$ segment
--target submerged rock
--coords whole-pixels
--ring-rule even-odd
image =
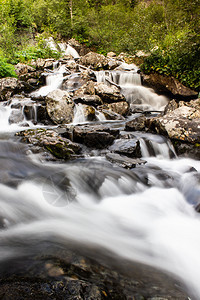
[[[66,124],[72,122],[74,113],[74,104],[68,92],[57,89],[57,90],[54,91],[49,93],[46,97],[46,104],[47,112],[51,120],[56,124]]]

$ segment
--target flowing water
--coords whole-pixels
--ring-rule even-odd
[[[14,132],[20,129],[22,122],[27,121],[25,117],[18,125],[9,123],[9,117],[13,108],[9,105],[0,104],[1,139],[0,144],[0,186],[1,190],[0,203],[0,258],[1,262],[33,255],[37,253],[45,242],[54,242],[65,246],[69,243],[74,243],[83,247],[92,247],[110,252],[114,255],[136,262],[143,263],[163,270],[180,279],[187,288],[193,299],[200,299],[200,288],[199,284],[200,270],[200,217],[194,207],[200,203],[200,162],[192,159],[178,158],[170,142],[161,136],[132,132],[132,137],[139,136],[143,157],[147,163],[130,170],[126,170],[111,164],[103,157],[87,157],[76,161],[63,163],[47,162],[31,152],[31,148],[26,145],[20,144],[14,136]],[[126,86],[126,74],[115,73],[111,72],[110,79],[120,85]],[[129,73],[128,86],[134,89],[135,84],[139,83],[138,74]],[[9,136],[4,137],[2,132],[10,132]],[[43,88],[54,89],[51,84]],[[163,104],[163,99],[157,105],[161,108]],[[79,107],[79,122],[81,117],[81,106]],[[141,105],[147,105],[144,98]],[[35,123],[29,123],[33,128]],[[151,104],[151,108],[158,109]]]

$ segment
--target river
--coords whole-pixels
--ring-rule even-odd
[[[47,161],[38,154],[32,153],[31,147],[20,143],[14,133],[22,129],[24,120],[17,124],[8,122],[12,110],[17,108],[16,102],[23,101],[17,98],[7,105],[1,103],[0,112],[1,122],[0,137],[0,187],[1,191],[0,204],[0,261],[3,267],[6,261],[14,261],[34,255],[39,252],[44,250],[45,245],[52,242],[61,245],[73,244],[77,247],[99,249],[116,257],[148,265],[165,271],[182,282],[190,295],[191,299],[200,299],[200,288],[199,284],[200,272],[200,215],[194,210],[200,199],[200,162],[189,158],[178,158],[171,143],[161,136],[139,133],[132,133],[140,136],[142,151],[142,157],[147,163],[134,168],[126,170],[108,162],[104,156],[88,156],[74,161],[64,162],[57,162]],[[157,110],[165,104],[165,99],[152,93],[148,89],[149,96],[141,96],[144,92],[141,86],[131,80],[125,88],[118,79],[118,83],[126,89],[125,94],[129,94],[129,100],[133,105],[133,94],[137,94],[137,107],[143,107]],[[58,74],[58,85],[50,79],[40,92],[44,95],[50,90],[58,87],[60,83]],[[34,122],[26,120],[32,128],[41,127],[41,123],[34,126]],[[98,81],[102,81],[103,76],[100,72]],[[131,85],[138,86],[134,92]],[[128,79],[120,78],[125,84]],[[155,97],[162,98],[154,103]],[[75,124],[80,120],[85,121],[76,117]],[[158,108],[157,102],[161,103]],[[36,113],[33,118],[37,118]]]

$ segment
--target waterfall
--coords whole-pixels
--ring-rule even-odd
[[[76,104],[74,109],[74,113],[73,124],[77,124],[84,123],[87,121],[85,115],[84,111],[84,107],[83,105],[79,103],[80,104]]]
[[[79,58],[80,57],[78,53],[74,48],[69,45],[67,45],[67,48],[65,52],[65,55],[70,55],[74,58]]]
[[[123,93],[126,99],[130,104],[130,108],[134,111],[136,109],[142,111],[163,111],[168,102],[167,97],[158,95],[151,89],[145,87],[141,85],[141,76],[135,71],[100,71],[95,73],[98,82],[103,82],[109,85],[110,84],[106,79],[118,85],[121,89],[122,95]]]

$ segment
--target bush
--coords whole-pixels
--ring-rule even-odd
[[[0,57],[0,78],[7,77],[17,77],[17,76],[14,70],[15,70],[14,66],[8,63],[7,63],[6,59],[1,56]]]

